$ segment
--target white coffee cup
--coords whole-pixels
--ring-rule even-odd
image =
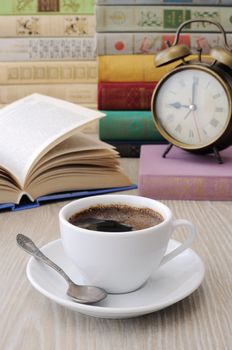
[[[139,288],[146,282],[151,274],[162,265],[174,258],[190,246],[196,234],[196,229],[192,223],[183,219],[173,220],[171,210],[161,202],[151,199],[138,196],[113,194],[109,195],[94,196],[76,200],[64,206],[60,211],[59,215],[60,229],[63,247],[66,254],[75,264],[78,268],[86,284],[93,285],[103,288],[109,293],[123,293],[130,292]],[[138,208],[149,208],[154,210],[161,214],[164,219],[160,224],[144,229],[136,231],[120,232],[103,232],[90,230],[78,227],[72,224],[68,220],[73,214],[97,205],[109,205],[111,204],[120,204],[127,205]],[[183,244],[167,254],[165,253],[171,236],[175,229],[180,226],[187,226],[189,233],[187,238]]]

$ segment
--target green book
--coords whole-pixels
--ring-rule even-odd
[[[159,133],[154,123],[151,111],[102,111],[107,115],[101,119],[99,123],[99,135],[101,140],[109,141],[118,140],[143,140],[160,141],[164,141],[164,139]]]
[[[231,32],[231,28],[232,6],[197,6],[193,5],[179,6],[167,4],[157,5],[143,5],[131,5],[127,6],[123,5],[115,6],[96,6],[96,31],[99,32],[174,32],[179,26],[183,22],[190,19],[202,19],[213,20],[220,23],[223,27],[225,31]],[[185,27],[183,31],[198,32],[214,32],[216,27],[209,23],[205,23],[193,22]]]
[[[83,14],[94,15],[94,0],[5,0],[0,0],[0,15],[28,15],[49,14],[47,15],[56,14]]]

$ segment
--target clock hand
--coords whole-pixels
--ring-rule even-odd
[[[190,112],[195,111],[196,107],[194,104],[191,104],[190,98],[189,101],[190,105],[188,106],[189,110],[189,112],[185,115],[184,120],[187,119],[188,115],[189,117]]]
[[[183,105],[179,102],[173,102],[175,103],[170,103],[169,105],[177,109],[180,109],[181,107],[185,108],[189,108],[189,106],[187,105]]]
[[[192,111],[191,108],[186,115],[185,114],[184,120],[189,116]]]
[[[197,121],[196,115],[195,114],[193,110],[193,117],[194,121],[197,131],[200,142],[201,142],[201,138],[199,128]]]
[[[195,100],[196,86],[197,80],[196,82],[196,77],[193,77],[192,90],[192,99],[191,104],[194,105],[195,104]]]

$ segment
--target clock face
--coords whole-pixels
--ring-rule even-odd
[[[228,125],[230,108],[228,96],[224,87],[220,81],[216,76],[203,69],[191,68],[177,70],[167,78],[159,87],[156,97],[154,108],[156,119],[161,128],[161,133],[163,129],[173,140],[183,144],[187,147],[190,146],[190,148],[195,146],[200,148],[212,143],[222,135]]]

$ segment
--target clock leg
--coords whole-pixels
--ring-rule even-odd
[[[173,144],[169,144],[165,151],[164,152],[162,156],[164,159],[166,156],[173,146]]]
[[[216,147],[213,147],[213,150],[215,157],[219,164],[223,164],[223,161]]]

